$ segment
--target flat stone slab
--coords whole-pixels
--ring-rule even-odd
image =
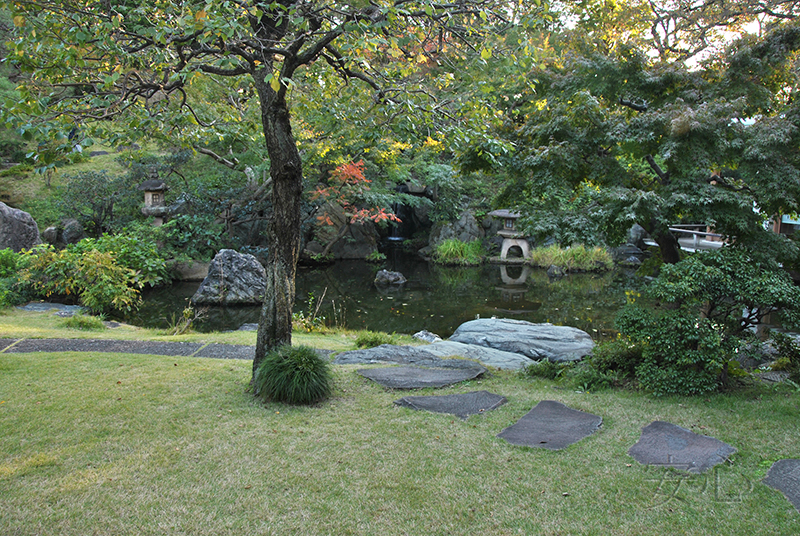
[[[23,306],[18,306],[17,308],[22,310],[34,312],[51,312],[49,311],[71,314],[69,315],[83,313],[89,310],[79,305],[67,305],[59,303],[37,302],[31,302]]]
[[[763,481],[766,485],[775,489],[783,493],[796,509],[800,512],[800,459],[784,459],[775,462],[771,467]]]
[[[642,433],[638,442],[629,449],[628,454],[641,464],[675,468],[698,474],[728,459],[737,449],[713,437],[697,434],[679,426],[663,421],[654,421],[642,429]]]
[[[382,345],[371,348],[340,353],[333,361],[337,364],[372,364],[385,363],[415,365],[432,367],[455,366],[451,364],[442,365],[443,362],[462,361],[462,366],[474,366],[472,362],[463,360],[443,359],[449,357],[458,356],[476,360],[486,365],[502,369],[521,369],[533,362],[527,357],[490,348],[447,341],[443,341],[428,345],[418,346]]]
[[[398,364],[428,367],[449,368],[471,368],[478,367],[483,368],[480,364],[464,359],[445,359],[426,350],[432,345],[416,346],[402,346],[385,344],[375,347],[366,349],[343,352],[337,355],[333,362],[335,364]]]
[[[564,448],[596,432],[602,424],[602,417],[585,412],[573,409],[559,402],[546,400],[539,403],[513,425],[504,429],[497,437],[504,439],[513,445],[559,450]]]
[[[487,347],[461,343],[452,341],[440,341],[424,347],[425,350],[433,354],[441,357],[454,356],[460,356],[479,361],[484,364],[498,369],[511,370],[520,370],[534,363],[531,359],[523,355]]]
[[[464,419],[474,414],[480,414],[494,409],[506,403],[507,398],[484,390],[469,393],[433,396],[407,396],[395,401],[394,404],[416,410],[420,410],[438,413],[452,414]]]
[[[411,366],[388,367],[357,370],[357,373],[388,388],[397,389],[415,389],[432,387],[437,388],[473,379],[486,372],[485,368],[476,365],[471,368],[434,368]]]
[[[466,322],[457,328],[449,340],[466,344],[471,344],[523,355],[533,360],[547,359],[553,362],[567,362],[579,360],[590,353],[594,345],[591,336],[582,330],[568,326],[557,326],[547,323],[537,324],[521,320],[505,319],[478,319]]]

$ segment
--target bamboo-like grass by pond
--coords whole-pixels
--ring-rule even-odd
[[[254,534],[553,534],[795,534],[800,532],[800,515],[782,495],[760,483],[773,460],[800,456],[800,394],[787,387],[759,386],[706,398],[653,398],[627,390],[589,394],[560,389],[555,384],[506,372],[441,390],[422,390],[413,394],[449,394],[485,389],[508,397],[506,406],[467,420],[395,407],[393,401],[409,393],[387,390],[357,375],[353,366],[336,366],[334,397],[314,407],[259,403],[247,391],[252,365],[246,361],[138,355],[66,352],[47,354],[0,353],[0,534],[191,534],[195,535]],[[701,476],[642,466],[626,455],[645,425],[658,418],[725,441],[739,449],[729,462]],[[544,399],[558,400],[573,408],[601,415],[605,420],[599,432],[559,452],[512,446],[494,436]]]

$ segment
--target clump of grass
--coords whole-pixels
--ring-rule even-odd
[[[358,348],[370,348],[382,345],[383,344],[397,344],[397,339],[395,335],[381,332],[365,331],[361,331],[356,338],[355,343]]]
[[[523,372],[526,376],[533,378],[541,378],[551,380],[556,380],[572,365],[568,363],[555,363],[545,358],[526,367]]]
[[[185,308],[179,316],[173,313],[167,322],[169,326],[165,331],[165,335],[172,336],[182,335],[193,331],[193,326],[195,321],[201,320],[206,317],[208,311],[208,307],[195,309],[190,306]]]
[[[552,245],[546,247],[536,248],[531,251],[531,264],[545,268],[556,266],[568,272],[583,271],[603,271],[612,268],[613,262],[609,253],[606,249],[598,247],[589,248],[583,245],[579,245],[563,248],[557,245]]]
[[[267,354],[255,374],[253,384],[257,395],[267,400],[296,404],[312,404],[327,398],[332,391],[332,373],[330,363],[321,357],[313,348],[306,346],[283,346]]]
[[[463,242],[457,239],[448,239],[438,245],[433,255],[433,261],[439,264],[469,266],[480,265],[484,261],[485,253],[482,244],[478,239],[470,242]]]
[[[105,330],[105,326],[100,318],[95,316],[79,314],[66,318],[63,322],[64,327],[71,329],[76,329],[86,331],[101,331]]]

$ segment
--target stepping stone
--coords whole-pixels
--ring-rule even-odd
[[[596,415],[572,409],[558,401],[542,401],[516,423],[502,431],[497,437],[502,438],[514,445],[525,446],[555,450],[560,450],[588,436],[597,431],[602,423],[602,418]]]
[[[715,438],[697,434],[679,426],[663,421],[655,421],[642,429],[642,433],[638,442],[628,450],[628,454],[641,464],[675,468],[698,474],[710,468],[727,460],[730,455],[736,452],[735,448]]]
[[[467,393],[435,396],[407,396],[395,401],[396,405],[416,410],[422,410],[438,413],[453,414],[465,420],[469,415],[484,413],[493,410],[507,402],[507,398],[485,391],[480,391]]]
[[[768,472],[766,477],[763,481],[766,485],[782,492],[798,511],[800,511],[800,459],[785,459],[777,461],[773,464]]]
[[[484,367],[477,366],[454,369],[430,368],[407,366],[401,367],[389,367],[357,370],[357,373],[388,388],[397,389],[415,389],[431,387],[437,388],[473,379],[487,371]]]

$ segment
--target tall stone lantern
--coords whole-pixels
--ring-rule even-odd
[[[515,226],[516,221],[522,214],[506,209],[499,209],[489,213],[489,216],[495,217],[503,219],[503,228],[496,233],[503,238],[500,257],[502,259],[507,259],[508,253],[511,247],[519,247],[522,253],[523,258],[530,258],[530,246],[527,240],[522,234],[518,232]]]
[[[154,226],[161,226],[164,222],[164,218],[167,214],[167,208],[165,205],[165,194],[168,189],[167,185],[162,180],[156,179],[145,180],[137,189],[144,192],[144,205],[141,211],[145,216],[150,216],[154,217]]]

